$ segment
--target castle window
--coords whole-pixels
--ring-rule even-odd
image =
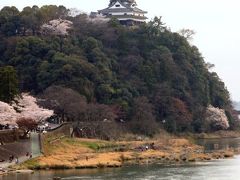
[[[116,6],[115,4],[115,7],[119,7],[121,6],[117,4]]]

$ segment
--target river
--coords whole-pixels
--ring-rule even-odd
[[[0,178],[0,180],[51,180],[55,177],[60,177],[64,180],[84,180],[82,179],[91,180],[129,180],[133,179],[142,180],[194,180],[240,180],[240,156],[235,156],[234,158],[221,160],[216,160],[208,162],[203,162],[193,163],[178,165],[159,165],[161,164],[138,166],[132,166],[114,169],[100,169],[78,170],[41,171],[37,171],[33,174],[11,174],[7,176]],[[212,149],[216,149],[234,148],[236,149],[240,147],[240,138],[236,139],[225,139],[205,140],[201,140],[197,143],[204,145],[206,147],[206,151],[210,151]]]

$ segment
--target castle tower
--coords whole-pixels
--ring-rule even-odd
[[[144,15],[148,12],[142,10],[137,7],[137,4],[135,0],[110,0],[109,6],[106,8],[102,10],[99,10],[98,13],[107,17],[108,18],[114,17],[118,19],[119,20],[121,24],[128,25],[133,25],[140,24],[146,21],[147,17]]]

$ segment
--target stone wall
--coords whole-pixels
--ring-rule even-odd
[[[1,130],[0,133],[0,142],[1,144],[12,143],[19,140],[19,138],[22,134],[22,131],[18,130]]]
[[[0,160],[4,160],[7,161],[12,154],[16,157],[18,157],[25,156],[27,152],[31,153],[33,149],[34,150],[33,155],[38,156],[41,151],[42,153],[42,145],[44,138],[51,137],[67,136],[70,137],[71,135],[72,124],[70,123],[65,123],[50,131],[45,134],[41,134],[39,135],[36,133],[31,133],[31,139],[21,140],[20,137],[22,135],[22,131],[18,130],[4,130],[0,131]],[[39,152],[37,155],[36,153],[39,148]]]
[[[10,143],[2,145],[0,145],[0,160],[4,160],[7,161],[11,155],[15,155],[13,156],[18,157],[26,156],[26,153],[29,152],[30,154],[31,150],[31,144],[30,139],[26,140],[19,140],[18,142]]]
[[[44,140],[50,137],[54,139],[54,138],[58,138],[63,136],[70,137],[72,133],[72,123],[64,123],[62,124],[56,128],[51,130],[44,134],[42,132],[40,135],[40,149],[41,153],[44,153],[43,144]]]
[[[48,131],[45,135],[44,133],[44,136],[56,136],[60,134],[63,135],[67,136],[71,136],[72,123],[64,123],[62,124],[56,128]]]

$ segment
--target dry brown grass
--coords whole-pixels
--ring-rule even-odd
[[[121,166],[126,163],[140,163],[161,161],[162,162],[174,162],[208,160],[215,158],[224,158],[233,156],[232,152],[223,152],[219,155],[220,154],[205,154],[201,152],[203,151],[202,147],[192,144],[188,140],[179,138],[169,139],[166,141],[156,139],[147,141],[130,141],[112,142],[104,141],[96,139],[75,139],[65,138],[50,144],[48,139],[45,141],[44,146],[45,154],[37,159],[24,163],[20,168],[32,168],[30,169],[38,168],[62,168],[60,169],[69,168],[89,168],[112,167],[117,167]],[[145,145],[153,143],[156,148],[144,151],[143,151],[137,147],[144,147]],[[124,151],[118,152],[113,149],[119,146],[124,146],[125,147]]]

